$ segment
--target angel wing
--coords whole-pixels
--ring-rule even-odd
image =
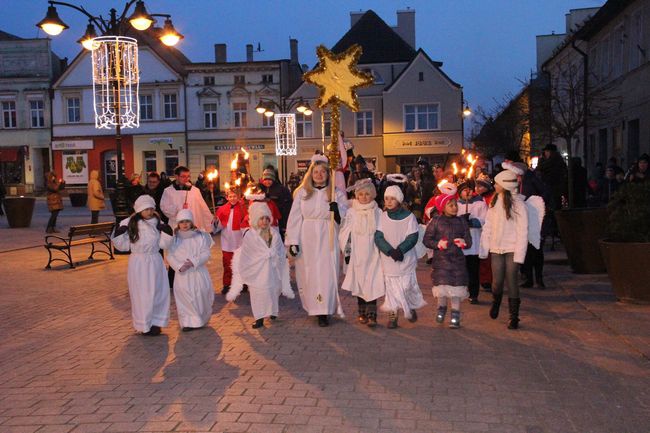
[[[528,240],[536,249],[540,249],[542,223],[545,213],[545,206],[544,201],[540,196],[532,195],[525,202],[527,208],[528,218]]]
[[[416,255],[418,259],[423,257],[427,252],[427,248],[424,246],[423,241],[424,234],[426,230],[426,225],[422,224],[419,224],[418,233],[418,240],[414,248]]]

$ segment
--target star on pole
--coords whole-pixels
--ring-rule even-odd
[[[314,70],[304,74],[304,80],[319,87],[320,95],[317,104],[321,108],[329,104],[336,105],[342,103],[352,111],[358,111],[359,105],[356,89],[362,87],[369,86],[374,82],[371,75],[357,69],[357,63],[362,53],[362,47],[356,44],[350,47],[344,52],[340,54],[335,54],[322,45],[317,48],[317,54],[319,58],[319,64]]]

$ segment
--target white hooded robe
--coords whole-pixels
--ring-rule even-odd
[[[127,278],[132,309],[133,327],[140,332],[148,332],[152,325],[163,327],[167,326],[169,320],[170,300],[170,291],[167,273],[159,249],[168,249],[173,240],[172,236],[158,231],[157,226],[159,221],[156,217],[148,220],[142,220],[138,222],[139,239],[134,244],[130,241],[128,231],[111,239],[116,249],[123,251],[131,251],[128,263]],[[127,226],[131,217],[121,221],[120,226]]]
[[[184,208],[184,204],[187,203],[187,208],[192,212],[194,225],[202,231],[210,233],[213,229],[212,223],[214,218],[200,192],[194,185],[188,190],[176,190],[173,184],[164,189],[159,208],[169,219],[168,224],[172,227],[177,227],[176,216],[180,210]]]
[[[209,272],[205,266],[210,257],[211,249],[214,243],[210,235],[200,231],[190,231],[186,232],[177,232],[172,245],[168,251],[166,258],[170,266],[176,271],[174,279],[174,295],[180,326],[195,328],[205,326],[211,317],[214,298],[214,290]],[[194,266],[182,272],[178,272],[188,258]]]

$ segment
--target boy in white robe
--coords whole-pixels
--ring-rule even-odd
[[[376,201],[376,189],[371,179],[361,179],[348,189],[355,191],[355,199],[351,201],[351,206],[348,210],[342,224],[339,235],[339,245],[343,253],[350,252],[344,259],[348,265],[346,275],[341,288],[350,292],[357,297],[359,311],[358,322],[374,328],[377,324],[377,299],[384,295],[385,291],[383,270],[382,272],[380,253],[374,241],[374,237],[381,213]],[[347,244],[351,248],[346,248]]]
[[[415,216],[401,205],[404,198],[403,193],[398,186],[392,185],[385,190],[384,197],[385,211],[381,215],[375,236],[375,242],[382,253],[380,257],[384,276],[386,293],[384,303],[381,308],[389,313],[389,321],[387,327],[391,329],[397,328],[397,316],[399,309],[403,310],[405,318],[412,322],[417,320],[416,310],[426,305],[416,278],[417,257],[415,247],[418,241],[419,229]]]
[[[249,214],[250,228],[245,230],[241,247],[236,250],[232,261],[233,277],[231,288],[225,296],[228,301],[233,302],[240,294],[245,283],[248,287],[253,315],[256,321],[251,326],[255,329],[262,327],[266,316],[273,320],[277,318],[278,312],[278,302],[280,294],[290,299],[295,297],[290,285],[289,265],[286,256],[286,251],[278,228],[271,226],[272,213],[267,204],[263,202],[252,202],[248,210]]]
[[[116,249],[123,251],[132,251],[129,257],[127,277],[132,310],[133,327],[143,335],[154,336],[161,334],[161,327],[167,326],[169,319],[170,297],[170,290],[166,270],[159,249],[168,249],[173,240],[171,227],[163,223],[155,210],[155,200],[150,195],[142,195],[135,200],[134,207],[135,213],[121,222],[111,240]]]
[[[204,327],[210,319],[214,297],[214,291],[210,275],[205,265],[210,258],[211,248],[214,244],[210,235],[197,229],[194,225],[192,212],[188,209],[183,209],[175,216],[178,226],[175,230],[174,242],[168,251],[167,260],[170,266],[175,270],[174,289],[174,295],[179,321],[182,331],[187,332]]]

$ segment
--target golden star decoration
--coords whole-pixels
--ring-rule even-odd
[[[317,104],[321,108],[329,104],[335,104],[342,103],[352,111],[358,111],[359,105],[356,89],[361,87],[370,86],[373,82],[372,75],[358,70],[356,66],[362,52],[362,47],[356,44],[350,47],[344,52],[340,54],[335,54],[322,45],[317,48],[317,54],[319,58],[319,65],[314,70],[304,74],[304,80],[320,88],[320,95]]]

